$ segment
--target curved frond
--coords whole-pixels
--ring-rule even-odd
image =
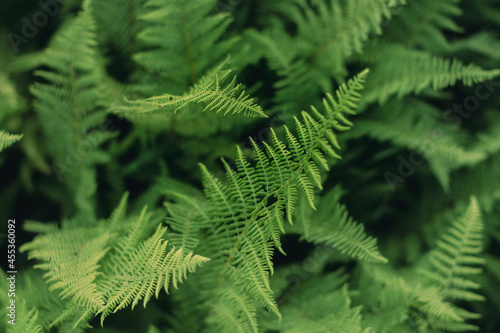
[[[306,284],[287,298],[288,303],[282,306],[283,319],[281,325],[270,325],[270,328],[279,329],[279,332],[288,333],[318,332],[333,333],[354,333],[369,332],[369,330],[363,330],[361,323],[361,307],[352,307],[349,291],[345,285],[341,289],[333,291],[329,290],[324,290],[320,291],[314,288],[309,288],[316,291],[314,294],[305,288],[310,287],[313,281],[319,286],[330,285],[328,284],[336,285],[328,275],[323,278],[317,278],[311,281],[307,281]]]
[[[221,112],[225,115],[242,113],[246,116],[255,117],[267,117],[260,106],[254,103],[253,99],[249,97],[241,87],[241,84],[237,84],[235,75],[229,82],[231,70],[223,69],[226,63],[224,63],[206,75],[188,91],[182,95],[171,95],[167,94],[150,98],[143,100],[131,101],[131,106],[118,109],[127,112],[137,112],[144,113],[156,111],[167,112],[176,112],[196,103],[204,105],[203,111],[210,110],[217,113]]]
[[[311,61],[318,69],[338,78],[346,75],[345,62],[354,52],[360,52],[364,44],[372,34],[382,34],[382,20],[391,17],[391,9],[404,1],[382,0],[353,0],[349,1],[327,0],[314,0],[311,7],[306,0],[298,0],[297,5],[286,11],[293,21],[297,24],[298,38],[309,43],[312,52]]]
[[[298,212],[302,218],[299,218],[303,225],[299,232],[308,241],[317,244],[324,244],[329,245],[337,249],[342,253],[358,259],[376,263],[386,263],[387,259],[381,255],[377,247],[376,239],[366,234],[363,225],[356,222],[349,215],[344,205],[340,204],[340,198],[342,193],[341,188],[337,186],[321,198],[317,212]],[[307,205],[300,205],[300,210],[311,210]]]
[[[182,189],[177,188],[167,193],[167,197],[175,202],[173,203],[169,202],[165,204],[168,214],[166,222],[172,230],[168,236],[169,242],[174,246],[182,249],[186,252],[193,252],[199,243],[199,235],[200,229],[209,227],[210,221],[207,214],[208,210],[207,203],[202,194],[196,191],[182,191]]]
[[[104,43],[111,44],[127,56],[130,56],[133,52],[137,51],[138,45],[137,37],[140,27],[139,17],[144,9],[143,0],[117,0],[113,1],[91,1],[91,7],[92,13],[96,20],[99,39]]]

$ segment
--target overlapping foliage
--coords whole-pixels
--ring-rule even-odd
[[[16,325],[1,321],[0,330],[12,332],[309,332],[496,332],[498,327],[500,264],[498,258],[500,181],[499,90],[500,64],[500,11],[493,0],[466,2],[458,0],[279,0],[275,1],[157,0],[104,1],[78,0],[62,4],[33,39],[14,47],[13,33],[27,30],[8,19],[0,28],[9,37],[0,47],[0,158],[2,219],[17,219],[17,246]],[[5,318],[9,296],[0,295],[1,315]],[[8,289],[4,270],[0,285]]]

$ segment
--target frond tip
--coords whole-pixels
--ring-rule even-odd
[[[22,133],[21,135],[16,135],[8,133],[2,130],[0,130],[0,152],[4,149],[10,146],[21,139],[23,137]]]

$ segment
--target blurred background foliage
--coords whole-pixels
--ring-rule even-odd
[[[88,5],[95,23],[95,44],[65,34],[82,8],[82,0],[50,1],[4,0],[0,5],[0,129],[24,137],[0,153],[0,220],[57,222],[76,216],[107,217],[125,192],[129,191],[132,212],[138,213],[145,203],[164,220],[165,179],[174,179],[201,189],[200,161],[215,173],[223,169],[219,158],[235,159],[235,144],[250,152],[249,136],[260,142],[269,138],[269,126],[278,130],[311,105],[320,105],[322,96],[366,67],[372,69],[353,129],[340,135],[343,157],[325,177],[325,192],[342,187],[341,201],[351,216],[365,226],[367,233],[376,237],[381,252],[396,270],[415,266],[470,203],[471,194],[477,198],[484,219],[484,272],[474,277],[485,300],[463,305],[482,317],[472,321],[483,332],[498,332],[500,325],[500,208],[500,39],[500,3],[495,0],[349,1],[295,0],[147,1],[139,0],[89,1]],[[93,95],[84,101],[101,112],[87,123],[99,136],[90,149],[103,152],[86,158],[85,169],[79,176],[60,177],[61,169],[55,162],[80,158],[71,149],[64,150],[71,140],[50,113],[51,104],[38,105],[37,85],[49,82],[38,72],[57,66],[58,37],[65,42],[63,47],[91,52],[82,56],[82,72],[92,69]],[[207,113],[195,105],[174,115],[159,110],[145,114],[130,112],[128,101],[164,94],[182,94],[208,72],[229,57],[229,65],[248,92],[264,110],[269,119]],[[94,329],[103,332],[167,332],[183,325],[169,310],[176,301],[165,296],[145,309],[125,310],[109,320],[107,329]],[[367,267],[335,253],[328,253],[315,279],[328,283],[329,274],[341,267],[354,277],[350,283],[360,290],[371,283]],[[316,247],[291,232],[282,239],[288,256],[275,255],[276,267],[299,265]],[[34,236],[18,228],[17,244],[28,243]],[[181,3],[187,14],[180,19],[179,12],[164,9]],[[30,264],[22,253],[16,263],[27,271]],[[263,319],[271,333],[278,330],[271,320]],[[357,306],[370,303],[359,296],[352,296]],[[414,317],[415,329],[407,332],[426,332]],[[331,287],[336,299],[347,291]],[[283,313],[294,317],[289,303]],[[183,328],[177,332],[195,331],[197,327]],[[342,286],[344,277],[331,278]],[[375,280],[387,273],[372,273]]]

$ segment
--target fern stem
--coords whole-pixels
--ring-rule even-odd
[[[192,42],[187,22],[186,15],[184,8],[184,1],[183,0],[179,1],[178,1],[181,12],[183,30],[185,38],[186,44],[186,49],[188,60],[190,71],[191,80],[191,84],[195,84],[197,80],[195,69]]]

